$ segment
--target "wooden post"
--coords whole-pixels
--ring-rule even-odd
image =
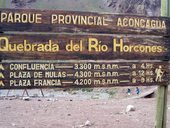
[[[166,128],[167,112],[167,99],[168,87],[167,85],[163,85],[159,87],[158,86],[157,99],[157,106],[156,121],[156,128]]]
[[[156,128],[166,128],[167,116],[167,103],[168,89],[168,85],[163,85],[158,87],[157,96],[157,103],[156,118]],[[170,0],[161,0],[161,16],[165,16],[169,17],[170,15],[170,10],[169,6],[170,4]]]

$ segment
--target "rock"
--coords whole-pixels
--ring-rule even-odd
[[[11,97],[7,100],[12,100],[15,99]]]
[[[134,106],[132,105],[128,105],[126,108],[126,113],[133,111],[135,111],[136,110]]]
[[[85,125],[80,125],[76,127],[72,127],[75,128],[83,128],[84,126]]]
[[[16,100],[18,98],[15,96],[13,97],[9,97],[8,100]]]
[[[26,101],[29,101],[30,99],[30,97],[23,97],[22,99]]]
[[[92,125],[90,121],[88,120],[87,120],[84,125],[87,126],[91,126]]]
[[[52,100],[53,102],[58,101],[58,99],[54,99]]]
[[[11,123],[12,126],[16,126],[16,124],[15,123]]]
[[[118,119],[116,119],[116,122],[120,122],[120,120]]]
[[[39,101],[41,101],[41,99],[36,100]]]
[[[113,10],[113,12],[118,13],[129,13],[138,14],[149,15],[154,16],[152,15],[157,16],[155,15],[159,16],[160,12],[161,11],[157,11],[160,10],[160,1],[158,0],[104,0],[106,4],[106,6]]]
[[[58,101],[58,99],[50,98],[48,98],[47,101],[54,101],[52,102]]]
[[[67,114],[67,116],[71,116],[71,114]]]
[[[8,97],[4,97],[3,101],[4,100],[8,100]]]
[[[83,125],[79,125],[78,128],[89,127],[93,125],[88,119]]]
[[[52,101],[52,98],[48,98],[47,101]]]

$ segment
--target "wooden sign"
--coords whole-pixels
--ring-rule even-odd
[[[168,82],[168,70],[167,72],[168,65],[167,63],[159,62],[125,62],[103,61],[79,61],[73,60],[71,61],[47,61],[43,62],[39,61],[27,62],[28,61],[16,62],[6,62],[0,63],[0,89],[10,89],[39,88],[72,87],[103,87],[124,86],[147,86],[158,85],[163,84]]]
[[[169,49],[170,45],[169,44],[169,40],[166,38],[153,37],[123,36],[115,35],[111,36],[101,35],[84,35],[62,34],[43,34],[41,35],[37,34],[33,35],[23,34],[2,34],[0,37],[0,59],[3,60],[38,60],[36,59],[43,60],[70,60],[74,59],[81,60],[113,60],[117,59],[136,60],[148,60],[153,59],[160,60],[169,59],[170,57]]]
[[[100,13],[86,12],[63,11],[50,10],[33,10],[29,9],[25,10],[17,9],[0,9],[0,30],[1,32],[6,31],[14,31],[45,32],[67,32],[71,33],[76,32],[98,33],[119,34],[134,34],[155,35],[170,36],[170,20],[169,18],[161,17],[149,17],[137,15],[133,15],[109,14]]]

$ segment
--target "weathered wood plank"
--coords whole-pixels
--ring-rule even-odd
[[[25,10],[19,9],[0,9],[0,31],[26,31],[33,32],[31,31],[38,32],[70,32],[68,33],[76,32],[97,33],[120,34],[145,34],[155,35],[170,36],[170,20],[169,18],[161,17],[149,17],[137,15],[133,15],[113,14],[109,14],[90,12],[79,12],[69,11],[47,10],[33,10],[29,9]]]
[[[170,58],[169,43],[169,39],[165,38],[148,37],[126,36],[122,36],[114,35],[116,36],[94,35],[72,35],[62,34],[50,35],[46,34],[42,35],[31,35],[23,34],[17,35],[13,34],[2,34],[0,37],[0,59],[3,60],[7,59],[16,60],[34,60],[38,59],[43,60],[65,60],[69,59],[69,60],[73,59],[84,60],[113,60],[117,59],[136,60],[148,60],[152,59],[161,60]]]
[[[104,87],[125,86],[149,86],[165,84],[168,82],[168,78],[169,72],[167,69],[168,67],[168,63],[160,62],[130,62],[98,61],[78,61],[74,60],[74,61],[53,62],[49,61],[43,62],[6,62],[0,63],[0,89],[13,89],[36,88],[53,88],[58,87],[62,88],[67,87]]]

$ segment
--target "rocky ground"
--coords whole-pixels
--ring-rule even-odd
[[[156,98],[152,98],[146,99],[142,98],[138,99],[131,98],[119,99],[84,99],[76,97],[58,97],[60,98],[55,97],[51,98],[30,98],[26,99],[14,97],[7,98],[1,97],[0,104],[0,128],[154,128],[155,119],[156,103]],[[170,128],[170,93],[169,91],[168,104],[168,109],[167,113],[168,117],[167,122],[167,128]],[[126,112],[126,108],[128,105],[132,105],[135,107],[135,111]]]

